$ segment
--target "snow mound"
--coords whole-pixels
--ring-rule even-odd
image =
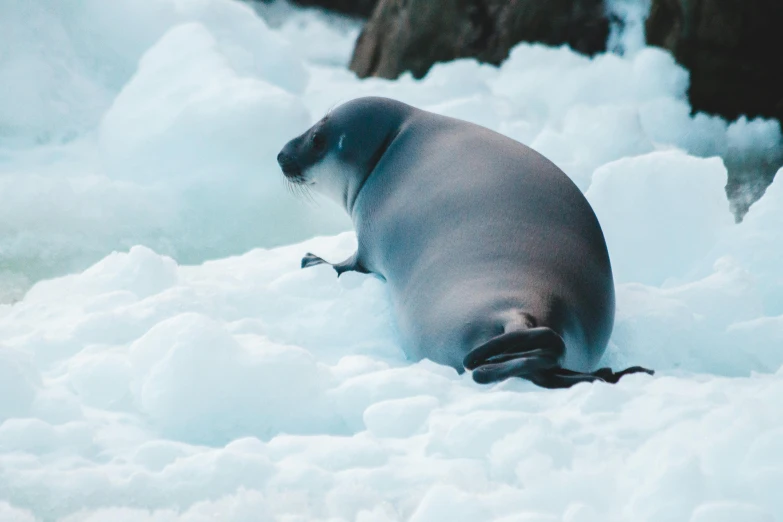
[[[629,29],[612,35],[612,45],[625,54],[582,57],[565,48],[520,44],[499,68],[464,59],[435,66],[424,79],[359,80],[344,68],[358,24],[281,4],[249,6],[232,0],[5,1],[0,7],[0,82],[11,95],[0,100],[0,299],[0,386],[0,522],[413,521],[530,522],[783,520],[783,417],[778,404],[783,391],[782,171],[739,225],[732,218],[724,189],[740,176],[762,179],[783,159],[779,122],[691,115],[686,96],[689,76],[668,53],[640,45],[645,1],[610,1]],[[469,375],[426,361],[410,363],[399,348],[384,283],[352,272],[337,279],[328,265],[300,270],[300,257],[309,250],[330,260],[345,259],[357,246],[348,221],[333,205],[307,203],[288,194],[274,157],[279,147],[339,102],[367,94],[393,97],[432,111],[477,122],[535,147],[556,162],[585,191],[604,228],[617,280],[617,319],[604,364],[619,368],[637,364],[655,368],[656,376],[630,375],[617,385],[581,384],[567,390],[542,390],[523,380],[478,386]],[[765,189],[750,186],[746,203]]]

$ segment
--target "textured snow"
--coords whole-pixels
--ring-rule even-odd
[[[749,169],[780,159],[781,135],[778,122],[692,115],[685,96],[689,76],[664,51],[643,47],[632,23],[644,14],[644,2],[612,2],[631,28],[612,38],[623,53],[586,58],[565,49],[520,44],[499,69],[467,60],[437,65],[424,80],[358,80],[345,69],[357,23],[279,4],[253,8],[229,0],[4,1],[0,9],[0,214],[0,406],[0,522],[408,521],[589,522],[598,521],[783,522],[783,250],[783,175],[736,225],[726,197],[727,163]],[[341,101],[368,94],[391,96],[431,110],[481,123],[535,147],[559,164],[585,192],[604,226],[618,285],[618,314],[613,338],[603,363],[619,368],[636,364],[656,368],[656,376],[632,375],[617,385],[587,384],[552,392],[519,380],[484,387],[442,365],[407,361],[398,346],[383,282],[351,272],[338,279],[328,266],[299,270],[299,258],[309,250],[336,261],[352,253],[356,243],[347,219],[325,201],[308,202],[287,193],[274,157],[280,146]]]

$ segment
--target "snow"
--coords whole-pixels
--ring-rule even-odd
[[[591,186],[585,193],[601,223],[610,252],[615,280],[619,283],[636,282],[659,286],[672,278],[681,278],[687,274],[679,272],[691,267],[708,254],[720,234],[734,225],[724,189],[728,175],[720,158],[697,158],[676,150],[667,150],[627,157],[604,164],[593,172]]]
[[[0,6],[0,172],[0,520],[4,522],[409,521],[783,521],[783,417],[779,399],[783,394],[783,176],[778,176],[739,224],[734,221],[724,188],[733,171],[767,175],[781,165],[782,136],[778,122],[691,115],[686,96],[689,75],[666,52],[639,44],[645,2],[613,1],[627,29],[612,36],[620,54],[581,57],[567,49],[519,44],[500,68],[465,60],[436,65],[425,79],[358,80],[345,69],[358,23],[281,4],[250,6],[229,0],[7,1]],[[337,261],[352,253],[356,240],[345,217],[326,201],[307,202],[287,193],[274,157],[279,147],[341,101],[368,94],[386,95],[491,127],[538,149],[562,167],[586,194],[604,226],[618,285],[617,323],[604,363],[619,368],[635,364],[656,368],[656,376],[631,375],[615,386],[590,383],[552,392],[519,380],[486,387],[429,360],[411,364],[400,350],[383,282],[351,272],[338,279],[326,265],[300,271],[299,260],[307,250]]]

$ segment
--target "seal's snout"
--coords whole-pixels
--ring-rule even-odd
[[[277,160],[285,176],[289,178],[295,178],[301,175],[301,170],[298,164],[295,159],[285,153],[281,151],[277,156]]]

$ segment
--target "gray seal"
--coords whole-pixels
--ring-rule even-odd
[[[353,219],[359,248],[349,259],[332,265],[339,275],[347,271],[375,274],[387,283],[404,351],[411,360],[428,359],[463,371],[469,369],[475,381],[483,384],[520,376],[546,388],[560,388],[587,381],[616,382],[623,374],[652,371],[636,366],[620,372],[595,368],[605,350],[613,327],[615,298],[610,260],[600,224],[583,194],[561,170],[537,152],[505,136],[472,123],[427,112],[392,99],[367,97],[344,103],[282,148],[277,160],[288,182],[322,192],[340,203]],[[328,262],[309,252],[302,261],[302,268]]]

